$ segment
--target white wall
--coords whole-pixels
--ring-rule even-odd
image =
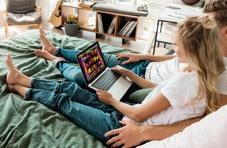
[[[56,5],[57,1],[58,0],[37,0],[37,4],[40,8],[41,6],[42,14],[41,12],[42,18],[42,19],[44,22],[48,22],[49,20],[49,18]]]
[[[0,0],[0,11],[3,10],[5,10],[5,0]]]

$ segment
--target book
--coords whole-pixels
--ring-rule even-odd
[[[126,34],[127,37],[129,37],[136,27],[137,26],[137,22],[135,20],[132,26]]]
[[[103,24],[102,19],[102,15],[100,14],[98,14],[98,32],[103,33],[104,33]]]
[[[121,35],[124,36],[126,36],[127,33],[133,25],[135,21],[130,21],[129,23],[123,31]]]
[[[114,17],[112,20],[112,21],[107,32],[108,34],[112,34],[115,28],[115,24],[116,24],[117,17]]]
[[[127,26],[130,22],[129,20],[124,26],[125,27],[121,27],[123,28],[118,32],[118,35],[122,35],[122,33]]]

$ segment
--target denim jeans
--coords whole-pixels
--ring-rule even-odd
[[[58,65],[56,65],[60,72],[62,73],[66,80],[70,81],[75,82],[81,86],[81,87],[85,87],[86,85],[86,83],[82,74],[80,67],[76,65],[71,64],[73,63],[77,63],[76,55],[81,51],[79,50],[77,50],[61,49],[60,48],[56,50],[55,55],[61,57],[62,57],[67,61],[61,61],[56,64]],[[145,74],[146,68],[149,63],[148,61],[141,61],[124,65],[121,63],[126,60],[124,59],[117,59],[117,57],[115,55],[103,53],[103,57],[108,68],[109,67],[113,67],[119,65],[131,71],[140,76],[144,76]]]
[[[32,88],[27,91],[25,97],[26,100],[31,100],[39,102],[43,104],[51,109],[56,111],[62,114],[68,118],[73,122],[78,125],[89,133],[105,143],[109,139],[104,136],[104,134],[109,131],[121,127],[118,121],[122,118],[121,114],[111,106],[107,105],[103,103],[98,100],[96,94],[92,93],[86,89],[82,89],[79,85],[73,82],[63,82],[59,83],[55,81],[51,81],[38,79],[32,79]]]

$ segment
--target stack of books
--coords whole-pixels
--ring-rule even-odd
[[[118,33],[119,36],[124,36],[129,37],[136,27],[137,25],[137,21],[128,21],[124,26]]]

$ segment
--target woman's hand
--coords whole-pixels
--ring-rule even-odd
[[[105,91],[98,89],[96,92],[97,95],[100,101],[106,104],[111,105],[112,105],[113,102],[116,101],[112,96],[111,94],[106,91]]]
[[[122,54],[118,54],[117,57],[118,58],[127,58],[127,60],[121,63],[123,64],[123,65],[131,63],[140,61],[141,59],[141,55],[140,54],[126,53],[120,53]]]
[[[116,66],[111,69],[112,71],[117,73],[123,76],[128,76],[128,73],[130,73],[130,71],[120,66]]]

